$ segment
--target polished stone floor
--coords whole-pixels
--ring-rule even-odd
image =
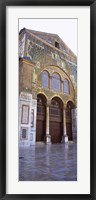
[[[35,145],[28,147],[20,147],[19,152],[19,181],[76,181],[77,179],[77,147],[76,143],[71,143],[73,142],[66,144],[53,144],[45,145],[47,144],[38,143]]]

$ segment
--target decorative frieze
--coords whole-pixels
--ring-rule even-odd
[[[24,100],[31,101],[32,99],[32,94],[27,93],[23,92],[21,92],[20,96],[20,100]]]

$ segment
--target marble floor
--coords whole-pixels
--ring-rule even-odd
[[[29,147],[20,147],[19,150],[19,181],[77,181],[77,146],[76,142],[70,142],[72,143],[60,144],[51,144],[35,143],[37,144]]]

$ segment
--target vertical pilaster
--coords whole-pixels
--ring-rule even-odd
[[[62,79],[61,81],[61,92],[63,92],[63,85],[64,81]]]
[[[49,103],[47,103],[46,108],[46,143],[51,143],[51,137],[49,133]]]
[[[63,133],[62,142],[68,142],[67,130],[66,125],[66,105],[64,105],[63,112]]]
[[[52,76],[50,76],[49,84],[49,88],[52,89]]]

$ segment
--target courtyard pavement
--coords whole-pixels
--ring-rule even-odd
[[[19,150],[19,181],[76,181],[77,179],[77,147],[76,142],[69,142],[71,143],[61,144],[51,144],[35,143],[37,144],[29,147],[20,147]]]

